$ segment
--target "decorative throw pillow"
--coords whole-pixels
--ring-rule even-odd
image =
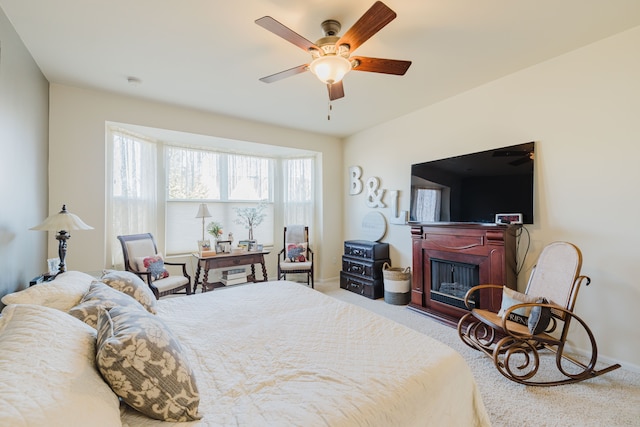
[[[66,312],[73,307],[78,304],[82,297],[86,293],[95,277],[85,273],[77,271],[69,271],[64,273],[58,274],[54,280],[32,286],[21,291],[12,293],[4,296],[1,301],[4,305],[17,304],[34,304],[57,309]]]
[[[534,306],[531,310],[530,315],[528,319],[528,326],[529,330],[533,335],[541,333],[545,331],[549,324],[551,320],[551,309],[548,307]],[[545,298],[539,298],[534,302],[542,304],[549,304],[549,301]]]
[[[136,300],[151,313],[156,314],[157,301],[153,292],[143,280],[135,274],[127,271],[106,270],[100,280],[107,285],[132,297]]]
[[[286,246],[286,261],[291,262],[303,262],[307,261],[306,257],[307,249],[307,243],[288,243],[284,246]]]
[[[160,254],[152,256],[144,257],[138,257],[134,260],[136,260],[137,270],[140,272],[150,272],[151,274],[152,280],[158,280],[164,278],[169,277],[169,273],[166,269],[164,265],[164,260]]]
[[[506,287],[503,288],[501,308],[498,314],[500,317],[504,317],[506,310],[515,305],[525,303],[534,303],[539,298],[526,295]],[[522,324],[526,326],[531,307],[521,307],[511,312],[508,319],[509,320]]]
[[[13,304],[4,308],[0,321],[0,426],[41,426],[54,427],[87,426],[105,427],[121,425],[119,399],[102,378],[95,363],[96,330],[60,310],[39,305],[23,304]]]
[[[180,344],[167,327],[158,317],[150,315],[146,311],[128,307],[114,307],[108,310],[102,308],[98,318],[96,362],[103,377],[115,393],[119,395],[128,405],[150,417],[158,420],[182,422],[200,419],[198,408],[200,400],[195,378]]]
[[[83,321],[93,328],[97,328],[97,320],[100,307],[108,309],[117,306],[124,306],[136,308],[142,310],[146,310],[140,303],[128,295],[113,288],[101,282],[92,282],[88,292],[84,296],[78,305],[70,309],[68,313],[73,316]]]

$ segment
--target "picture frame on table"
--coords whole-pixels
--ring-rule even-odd
[[[215,247],[214,249],[211,244],[209,239],[204,239],[206,240],[198,240],[198,250],[199,254],[201,257],[206,256],[212,256],[216,255]]]
[[[51,259],[47,259],[48,273],[51,275],[55,275],[59,270],[60,258],[49,258]]]
[[[256,249],[256,244],[257,244],[256,240],[241,240],[238,242],[238,246],[244,248],[248,251],[255,251]]]

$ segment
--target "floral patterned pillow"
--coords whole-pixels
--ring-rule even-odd
[[[285,261],[292,262],[307,262],[306,256],[307,252],[307,243],[286,243],[286,256]]]
[[[122,306],[133,307],[142,310],[146,310],[140,303],[128,295],[100,282],[93,282],[88,291],[83,297],[78,305],[70,309],[68,313],[77,318],[96,329],[99,310],[101,308],[111,308],[117,306]]]
[[[161,255],[157,255],[153,256],[143,257],[138,257],[135,259],[138,272],[150,272],[151,274],[152,280],[158,280],[164,278],[169,277],[169,273],[166,269],[164,265],[164,261]]]
[[[194,375],[179,343],[161,319],[145,311],[129,307],[114,307],[110,309],[101,309],[98,319],[96,351],[96,362],[102,376],[116,394],[131,407],[152,418],[167,421],[181,422],[197,420],[202,418],[198,411],[200,399]]]
[[[157,312],[157,301],[153,292],[143,280],[135,274],[127,271],[106,270],[100,280],[107,285],[132,297],[136,300],[151,313],[156,314]]]

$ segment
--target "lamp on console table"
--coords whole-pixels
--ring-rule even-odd
[[[30,228],[30,230],[51,231],[57,232],[56,238],[59,242],[58,252],[60,260],[59,269],[57,274],[62,273],[66,271],[66,266],[65,261],[67,249],[67,241],[71,236],[69,233],[70,230],[90,230],[94,228],[85,223],[77,216],[67,211],[66,205],[63,205],[61,211],[48,217],[39,225]]]
[[[212,216],[209,211],[207,206],[204,202],[199,205],[199,208],[195,218],[202,218],[202,241],[204,241],[205,233],[205,218],[208,218]]]

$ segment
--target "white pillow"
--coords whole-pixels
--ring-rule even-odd
[[[54,308],[66,312],[78,304],[84,295],[88,290],[92,282],[95,278],[88,274],[77,271],[68,271],[58,275],[53,281],[47,282],[31,286],[24,290],[6,295],[1,300],[4,305],[16,304],[34,304]]]
[[[51,427],[86,426],[121,426],[119,400],[102,378],[95,367],[95,353],[96,331],[84,323],[61,311],[37,305],[7,305],[0,318],[0,424],[10,426],[47,426]]]

